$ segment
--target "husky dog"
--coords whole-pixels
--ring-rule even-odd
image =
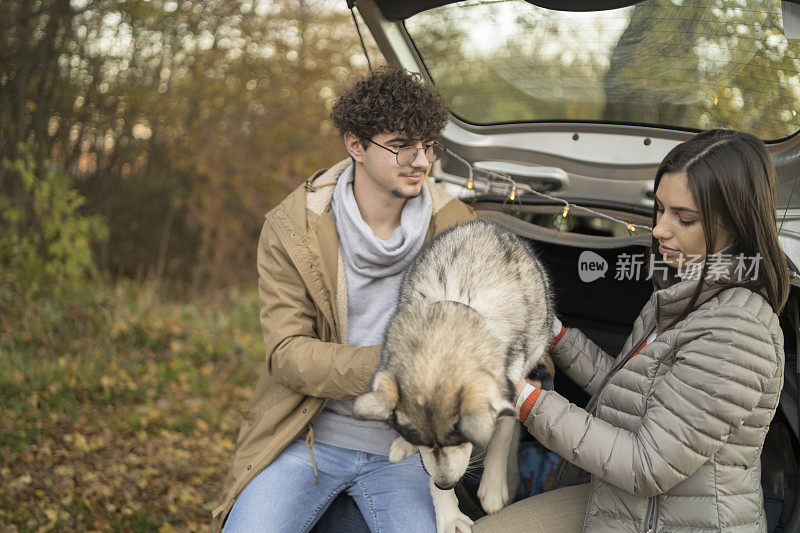
[[[490,513],[500,510],[509,500],[508,469],[509,456],[516,451],[518,429],[513,402],[514,384],[536,366],[550,341],[553,315],[548,277],[531,248],[509,230],[485,221],[474,221],[443,232],[424,247],[404,275],[397,309],[387,329],[379,367],[372,380],[371,391],[356,398],[353,412],[357,418],[387,421],[400,435],[391,445],[389,462],[397,462],[418,451],[430,478],[438,531],[470,531],[473,522],[459,510],[453,487],[467,470],[474,445],[486,449],[485,467],[478,495],[484,509]]]

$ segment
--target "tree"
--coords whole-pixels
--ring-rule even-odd
[[[108,222],[111,237],[97,250],[101,268],[114,274],[164,276],[193,281],[195,286],[229,284],[254,275],[255,242],[264,212],[310,173],[345,156],[341,143],[327,119],[329,102],[343,84],[364,71],[360,48],[348,13],[334,8],[332,0],[151,0],[10,0],[0,3],[0,147],[13,158],[19,145],[34,155],[39,170],[46,159],[71,174],[87,199],[85,211],[102,215]],[[2,186],[13,198],[12,181],[3,178]]]
[[[696,129],[726,127],[746,130],[769,141],[793,134],[800,126],[796,106],[800,84],[800,50],[783,35],[778,2],[741,1],[647,0],[630,7],[603,13],[564,13],[519,3],[495,2],[444,6],[415,16],[405,23],[433,78],[447,96],[454,112],[470,122],[483,123],[561,120],[628,122]]]
[[[752,0],[736,4],[719,0],[712,3],[682,2],[679,8],[670,0],[659,0],[636,4],[628,25],[614,48],[604,82],[607,104],[603,115],[606,120],[641,122],[693,128],[731,127],[747,131],[767,140],[777,139],[793,134],[799,127],[792,110],[796,108],[799,64],[797,47],[791,46],[783,33],[778,6]]]

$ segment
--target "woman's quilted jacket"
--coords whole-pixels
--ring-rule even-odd
[[[593,415],[552,391],[542,391],[525,423],[532,434],[546,446],[592,474],[590,494],[584,530],[592,532],[654,531],[687,532],[721,531],[730,532],[767,531],[760,480],[760,453],[779,400],[784,368],[783,337],[777,315],[761,296],[739,286],[719,292],[719,287],[705,285],[697,301],[703,303],[672,328],[662,332],[627,362],[602,389]],[[596,393],[609,370],[647,337],[654,327],[660,332],[684,310],[698,282],[687,280],[654,292],[640,314],[617,360],[603,351],[579,331],[570,328],[551,353],[557,366],[590,394]]]

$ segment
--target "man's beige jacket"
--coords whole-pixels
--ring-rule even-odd
[[[321,409],[326,398],[349,400],[368,390],[369,380],[379,364],[380,346],[355,348],[345,344],[347,328],[347,306],[344,268],[339,250],[335,221],[330,206],[335,182],[350,163],[348,159],[323,172],[316,173],[267,214],[259,242],[257,255],[261,309],[260,317],[266,352],[266,361],[248,407],[244,412],[233,463],[224,485],[222,502],[213,512],[214,530],[220,530],[235,500],[248,483],[269,464],[289,443],[306,431],[312,419]],[[429,180],[423,185],[429,187],[432,203],[432,215],[426,239],[453,225],[476,218],[472,210]]]

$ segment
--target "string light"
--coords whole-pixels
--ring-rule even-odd
[[[562,217],[567,218],[571,207],[623,225],[632,233],[639,229],[653,231],[649,226],[638,224],[633,224],[589,208],[566,202],[562,199],[540,192],[525,184],[519,184],[507,175],[503,175],[480,168],[475,168],[467,161],[450,150],[445,148],[446,153],[467,167],[469,174],[466,182],[461,178],[444,175],[434,176],[439,180],[463,186],[470,190],[474,188],[473,172],[479,172],[487,176],[484,190],[487,194],[491,192],[493,178],[511,184],[511,191],[507,198],[513,201],[517,199],[517,187],[521,188],[525,193],[532,194],[555,202],[565,204],[562,213]]]

